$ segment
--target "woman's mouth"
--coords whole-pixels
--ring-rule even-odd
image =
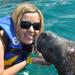
[[[33,40],[33,36],[28,34],[25,34],[24,37],[26,40]]]

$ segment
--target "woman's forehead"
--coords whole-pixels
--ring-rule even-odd
[[[35,13],[25,13],[22,18],[23,21],[27,21],[38,22],[40,21],[40,17],[38,13],[37,12]]]

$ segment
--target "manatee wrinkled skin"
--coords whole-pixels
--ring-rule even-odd
[[[39,51],[47,62],[54,64],[57,69],[59,75],[75,75],[75,42],[72,41],[58,36],[52,32],[48,31],[50,32],[42,32],[37,39],[36,43],[37,47],[37,51]]]

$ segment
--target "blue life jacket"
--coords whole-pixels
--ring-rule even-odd
[[[10,17],[11,16],[7,16],[3,18],[0,18],[0,27],[3,29],[9,40],[9,43],[7,48],[6,49],[8,50],[5,51],[4,58],[5,59],[4,64],[7,65],[12,65],[20,62],[26,59],[27,57],[27,53],[28,53],[26,49],[23,44],[19,41],[17,40],[15,32],[13,23]]]

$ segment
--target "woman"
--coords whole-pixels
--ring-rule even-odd
[[[32,50],[32,46],[34,43],[34,41],[37,37],[43,30],[43,17],[39,9],[34,6],[34,5],[28,3],[24,3],[22,4],[21,4],[18,6],[17,7],[14,12],[13,12],[11,17],[9,16],[5,17],[0,19],[0,75],[13,75],[20,71],[22,69],[29,63],[34,62],[38,62],[43,61],[43,59],[35,58],[32,59],[28,57]]]

